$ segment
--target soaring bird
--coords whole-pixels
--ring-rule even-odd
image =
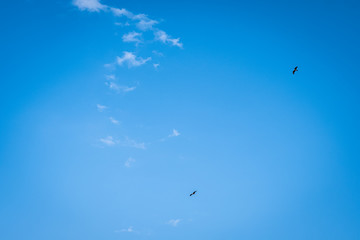
[[[194,192],[190,194],[190,196],[194,195],[197,191],[194,191]]]
[[[293,71],[292,73],[295,74],[296,71],[298,71],[298,66],[296,66]]]

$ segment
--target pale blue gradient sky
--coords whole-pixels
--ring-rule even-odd
[[[0,64],[1,68],[0,105],[2,112],[0,120],[0,240],[126,239],[248,239],[260,240],[346,239],[360,239],[359,89],[360,5],[358,1],[180,1],[128,1],[102,0],[103,4],[118,8],[124,8],[136,14],[142,13],[159,22],[156,26],[174,38],[180,38],[183,48],[155,41],[151,30],[142,33],[144,42],[137,45],[122,41],[122,36],[132,31],[142,32],[134,26],[117,26],[116,22],[125,22],[126,18],[116,18],[108,11],[91,12],[81,11],[69,1],[16,0],[3,2],[0,11]],[[152,60],[138,67],[117,66],[114,70],[103,66],[114,62],[124,51],[129,51],[144,59],[151,56]],[[132,92],[113,91],[105,83],[110,81],[124,87],[137,87]],[[114,144],[109,146],[100,141],[110,136]],[[108,106],[102,112],[98,111],[97,104]],[[291,72],[295,65],[300,69],[294,76]],[[115,80],[107,80],[105,76],[115,74]],[[199,190],[194,197],[187,196],[194,190]],[[180,136],[170,136],[174,128]],[[111,123],[110,117],[118,120],[119,124]],[[164,55],[153,54],[154,49]]]

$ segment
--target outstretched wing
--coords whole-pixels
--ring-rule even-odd
[[[293,73],[294,75],[296,71],[299,71],[297,70],[298,66],[296,66],[293,71]]]

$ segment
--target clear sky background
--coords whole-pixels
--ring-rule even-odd
[[[360,1],[210,1],[86,0],[71,1],[13,0],[2,1],[0,11],[0,108],[0,239],[9,240],[149,239],[160,240],[207,239],[292,240],[315,239],[360,239],[360,204],[359,103]],[[292,69],[299,65],[299,71],[293,76]],[[193,190],[198,190],[196,195],[188,197]]]

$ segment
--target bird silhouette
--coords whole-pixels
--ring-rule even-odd
[[[295,74],[296,71],[298,71],[298,66],[296,66],[293,71],[292,73]]]
[[[197,191],[194,191],[194,192],[190,194],[190,196],[194,195]]]

